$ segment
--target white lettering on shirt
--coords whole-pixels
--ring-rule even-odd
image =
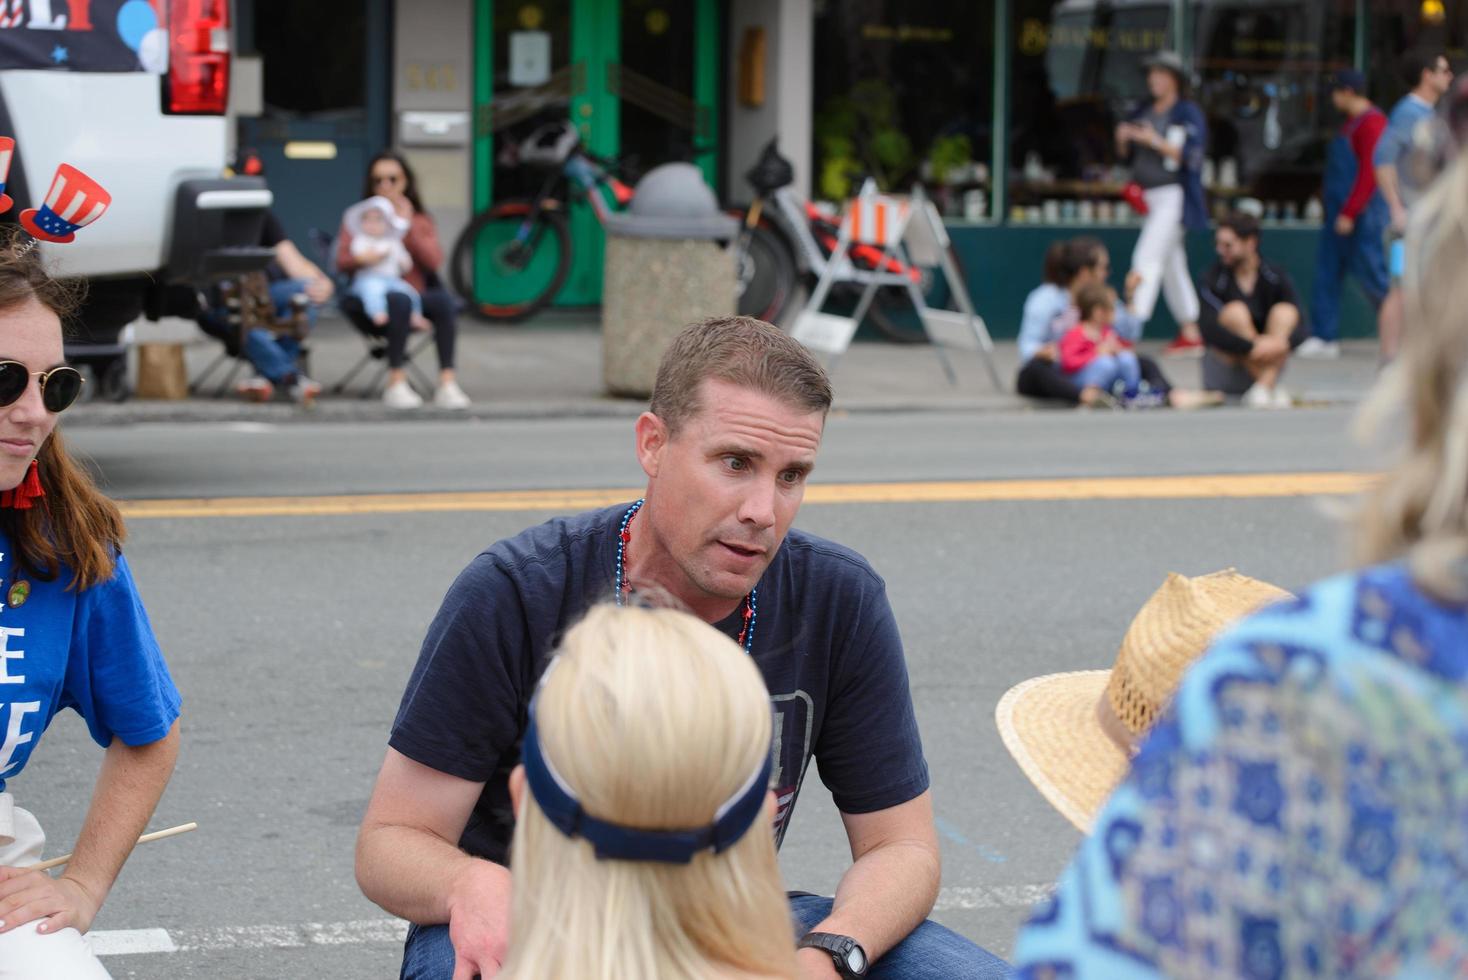
[[[13,675],[8,672],[8,661],[23,659],[26,651],[7,649],[8,639],[12,636],[25,636],[25,628],[14,628],[0,627],[0,684],[25,684],[25,675]]]
[[[21,733],[21,725],[24,717],[28,714],[39,712],[41,704],[38,700],[31,702],[14,702],[9,705],[9,716],[4,744],[0,748],[0,778],[9,775],[11,769],[19,764],[11,762],[15,751],[19,746],[32,742],[33,732]]]

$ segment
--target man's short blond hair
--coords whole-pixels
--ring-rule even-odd
[[[699,401],[702,383],[713,378],[764,394],[806,411],[826,414],[832,402],[832,388],[824,370],[804,346],[773,325],[749,316],[711,317],[688,326],[675,337],[661,359],[649,408],[674,434],[703,408]]]

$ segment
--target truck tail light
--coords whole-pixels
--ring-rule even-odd
[[[165,81],[164,98],[166,112],[174,114],[225,114],[229,92],[230,47],[228,0],[168,0],[169,71]]]

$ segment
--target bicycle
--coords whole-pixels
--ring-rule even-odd
[[[501,165],[536,167],[547,173],[535,197],[500,200],[474,218],[456,240],[450,259],[450,283],[474,312],[491,321],[510,323],[524,320],[549,304],[563,285],[571,264],[573,245],[566,213],[571,200],[585,199],[602,225],[612,212],[629,206],[635,191],[619,178],[620,162],[593,155],[582,146],[576,127],[565,120],[542,125],[519,143],[508,146],[500,155]],[[781,259],[771,233],[763,229],[741,236],[734,253],[741,313],[746,306],[743,296],[747,282],[764,275],[763,265]],[[476,262],[487,253],[489,268],[476,287]]]

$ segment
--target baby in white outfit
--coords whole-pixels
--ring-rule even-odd
[[[402,276],[412,268],[413,262],[403,243],[410,223],[397,214],[391,202],[385,197],[375,196],[350,207],[345,216],[345,223],[351,236],[349,247],[352,256],[360,265],[353,277],[350,291],[360,299],[367,314],[375,324],[385,324],[388,320],[387,295],[394,292],[408,296],[412,304],[413,326],[420,329],[428,325],[422,316],[420,295]]]

